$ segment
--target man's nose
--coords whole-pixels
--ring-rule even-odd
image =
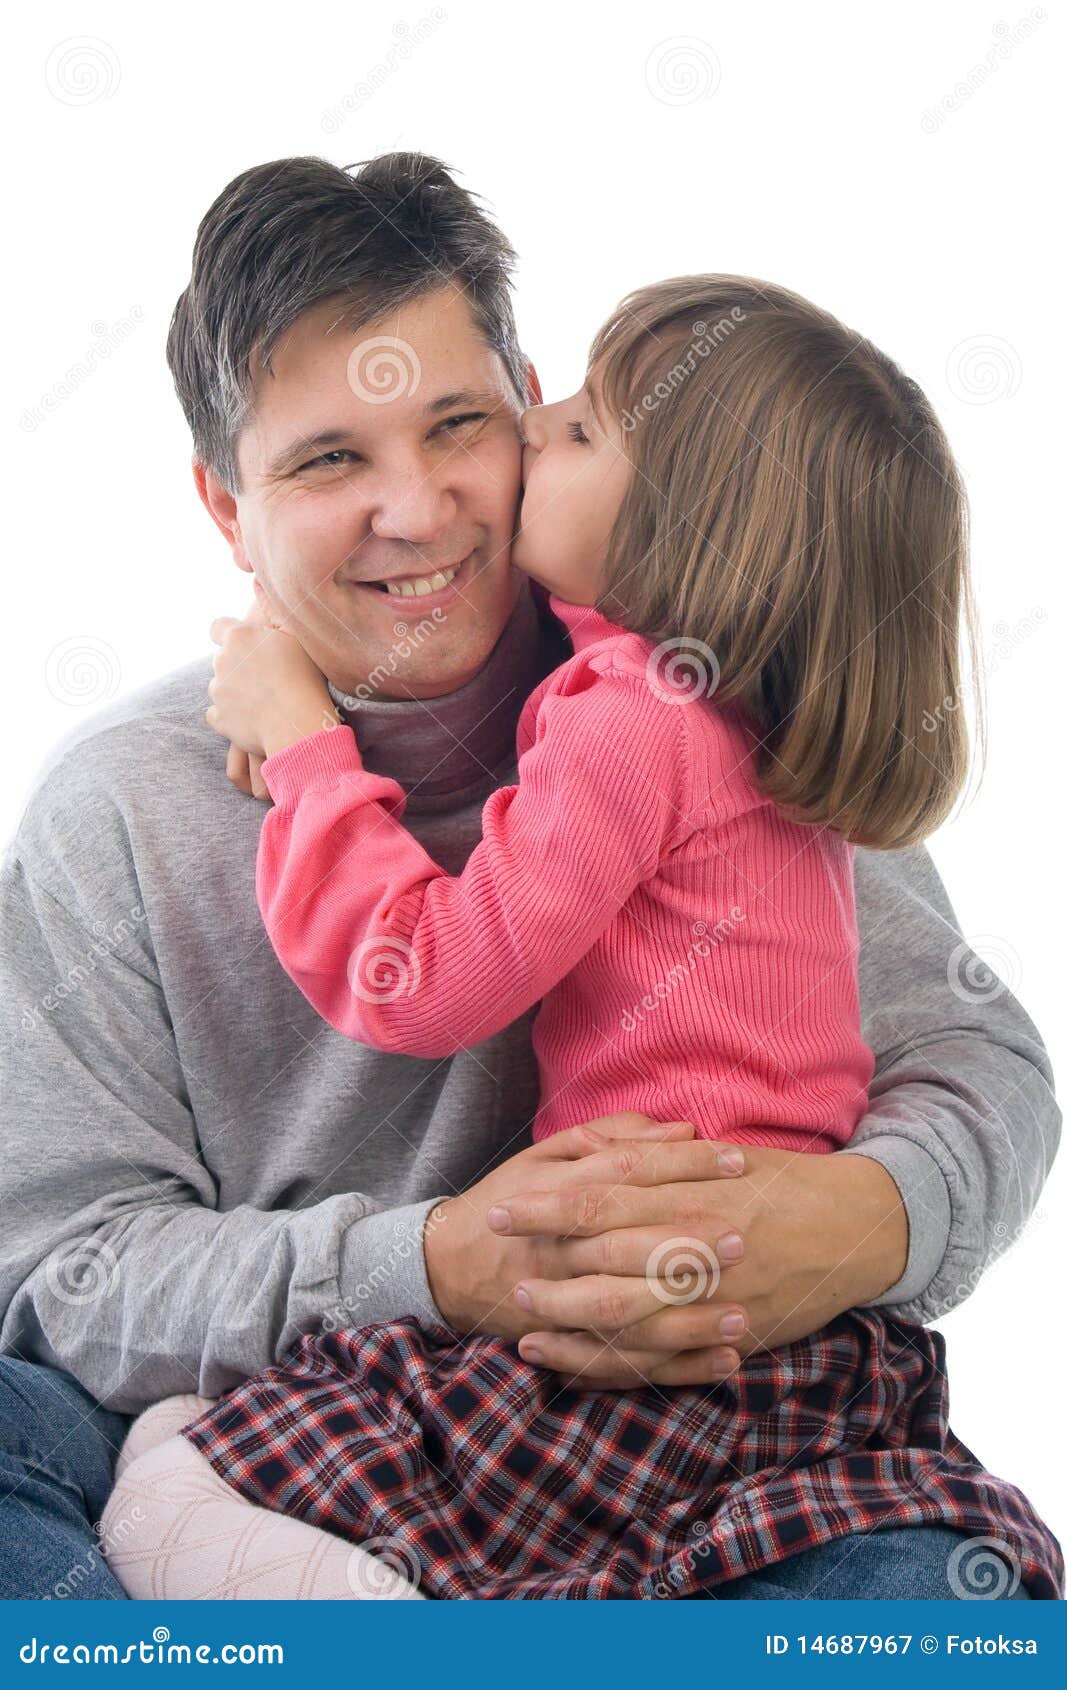
[[[433,475],[414,471],[408,474],[392,476],[381,482],[371,517],[371,528],[375,535],[382,538],[403,540],[414,545],[432,543],[452,521],[455,514],[455,498],[451,491],[437,482]]]

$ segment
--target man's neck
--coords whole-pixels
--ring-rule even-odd
[[[407,700],[353,699],[330,683],[330,691],[341,713],[355,731],[365,767],[393,778],[405,788],[411,812],[448,809],[489,791],[514,762],[516,730],[522,707],[535,685],[567,655],[557,624],[538,608],[525,584],[508,623],[479,674],[456,691],[436,698]]]

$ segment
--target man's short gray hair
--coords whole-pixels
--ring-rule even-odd
[[[317,157],[294,157],[259,165],[234,178],[210,207],[197,231],[190,282],[175,306],[167,343],[167,359],[192,434],[197,457],[233,495],[240,490],[234,442],[250,413],[255,372],[269,370],[271,353],[286,330],[304,311],[329,298],[345,301],[341,320],[354,330],[423,294],[451,285],[463,290],[484,340],[501,357],[520,404],[526,403],[528,366],[518,344],[511,297],[511,274],[516,254],[494,222],[437,158],[399,151],[344,169]]]

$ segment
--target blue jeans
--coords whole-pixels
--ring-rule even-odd
[[[129,1424],[128,1417],[102,1409],[72,1377],[49,1368],[0,1355],[0,1599],[126,1599],[123,1591],[106,1566],[95,1530],[113,1483],[114,1462]],[[879,1531],[854,1536],[799,1554],[760,1573],[742,1577],[702,1594],[715,1599],[957,1599],[946,1572],[951,1554],[968,1534],[937,1527]],[[1020,1586],[1013,1599],[1028,1597]]]
[[[102,1409],[74,1379],[63,1373],[9,1356],[0,1356],[0,1599],[125,1599],[125,1592],[108,1569],[95,1528],[112,1487],[115,1460],[129,1425],[128,1417]]]
[[[846,1537],[798,1554],[768,1568],[698,1593],[694,1599],[757,1600],[845,1600],[876,1599],[961,1600],[960,1581],[965,1591],[985,1591],[989,1599],[1031,1599],[1022,1583],[1012,1592],[1017,1570],[999,1556],[984,1556],[984,1584],[976,1567],[972,1582],[968,1581],[965,1560],[955,1574],[956,1589],[949,1575],[954,1553],[960,1563],[960,1545],[974,1540],[972,1534],[945,1527],[932,1526],[880,1530]]]

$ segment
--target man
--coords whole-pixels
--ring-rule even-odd
[[[440,1063],[388,1056],[352,1044],[321,1023],[279,968],[261,929],[252,883],[262,809],[225,780],[224,749],[203,721],[209,668],[199,661],[102,715],[53,755],[28,806],[6,868],[2,908],[8,1018],[0,1356],[4,1507],[0,1593],[18,1595],[73,1594],[119,1596],[93,1538],[128,1413],[176,1392],[220,1393],[282,1356],[304,1332],[413,1313],[523,1341],[523,1354],[566,1378],[604,1387],[718,1381],[752,1348],[810,1334],[847,1307],[874,1301],[914,1320],[944,1312],[1033,1209],[1059,1125],[1039,1035],[1007,993],[952,990],[973,964],[926,853],[857,854],[864,1032],[878,1059],[868,1114],[847,1152],[814,1158],[746,1146],[740,1179],[725,1146],[701,1146],[702,1178],[679,1175],[687,1133],[630,1117],[583,1126],[526,1150],[537,1090],[526,1022]],[[561,654],[558,636],[508,565],[521,468],[515,417],[537,383],[516,339],[510,299],[510,250],[497,229],[433,159],[391,154],[351,176],[317,159],[284,160],[238,176],[205,216],[167,355],[194,438],[196,488],[241,569],[254,574],[356,722],[366,765],[398,778],[410,794],[405,822],[450,873],[467,859],[488,791],[514,773],[514,726],[526,694]],[[665,1306],[630,1331],[611,1318],[635,1266],[635,1231],[643,1238],[696,1237],[712,1247],[724,1268],[714,1301]],[[523,1275],[559,1281],[553,1329],[534,1331],[512,1295]],[[446,617],[418,616],[423,583],[443,576],[453,587]],[[489,1207],[510,1211],[510,1233],[489,1230]],[[822,1570],[820,1595],[844,1594]]]

